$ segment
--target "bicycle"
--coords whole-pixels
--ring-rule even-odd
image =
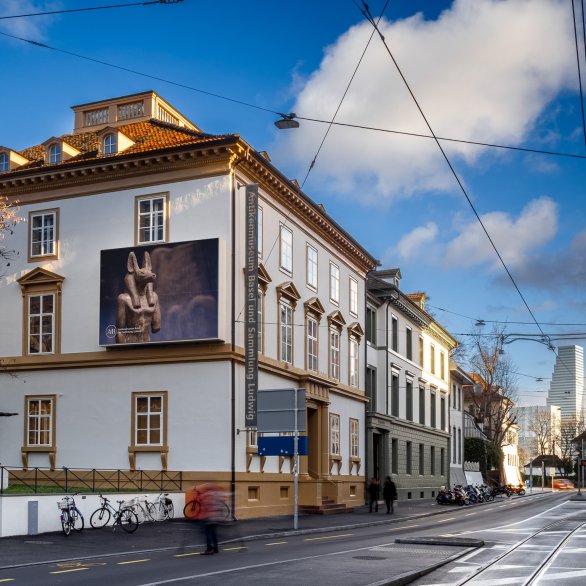
[[[80,533],[84,528],[84,517],[76,506],[74,498],[77,493],[73,496],[67,495],[57,502],[58,507],[60,510],[60,519],[63,533],[67,536],[69,536],[72,529]]]
[[[157,497],[153,503],[149,503],[154,507],[154,519],[157,521],[171,520],[174,516],[174,508],[173,501],[168,497],[168,493],[162,493]]]
[[[101,507],[94,511],[90,518],[90,525],[95,529],[102,528],[108,524],[112,516],[114,516],[113,531],[117,525],[121,526],[123,530],[129,533],[135,532],[139,524],[137,514],[130,507],[122,507],[124,500],[117,500],[118,504],[118,510],[114,509],[107,498],[100,494],[101,503]]]
[[[184,517],[191,520],[200,519],[202,513],[205,508],[205,491],[199,490],[196,486],[195,490],[195,494],[194,498],[187,502],[183,510]],[[231,510],[225,500],[221,500],[221,502],[217,502],[216,507],[218,508],[217,513],[218,519],[222,521],[229,521],[231,518]]]
[[[157,513],[155,505],[147,500],[146,496],[144,497],[136,497],[131,500],[124,503],[122,508],[129,508],[136,514],[139,524],[148,521],[153,521],[157,520]]]

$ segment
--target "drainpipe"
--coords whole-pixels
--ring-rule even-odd
[[[236,183],[235,170],[232,171],[231,208],[231,295],[231,348],[232,352],[231,365],[231,471],[231,480],[230,484],[231,498],[231,507],[233,518],[236,518],[235,498],[236,482],[235,460],[236,440],[236,422],[235,403],[236,399],[235,372],[235,362],[234,358],[235,346],[235,330],[236,308],[235,293],[236,287],[235,283],[236,277],[236,245],[235,240],[236,230],[235,221],[236,205],[235,201],[236,197]]]

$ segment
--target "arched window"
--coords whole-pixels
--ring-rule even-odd
[[[62,162],[62,153],[61,144],[55,143],[49,147],[49,164],[55,164]]]
[[[4,153],[0,153],[0,172],[10,171],[9,164],[10,163],[8,154]]]
[[[117,142],[115,134],[109,134],[104,137],[103,142],[103,155],[109,155],[117,153]]]

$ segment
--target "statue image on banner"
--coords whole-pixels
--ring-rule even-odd
[[[154,289],[154,283],[156,276],[152,269],[151,261],[149,253],[145,251],[142,268],[138,264],[135,253],[131,251],[128,256],[127,267],[127,272],[124,278],[125,292],[118,294],[116,321],[116,343],[138,343],[150,341],[150,332],[157,333],[161,327],[161,314],[158,296]]]

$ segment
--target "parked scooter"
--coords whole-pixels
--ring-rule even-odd
[[[446,489],[443,489],[438,492],[438,494],[436,498],[436,502],[440,505],[449,504],[454,504],[454,496],[452,492]]]
[[[470,500],[467,495],[466,491],[464,489],[461,485],[454,486],[454,502],[460,506],[466,505],[470,505]]]

